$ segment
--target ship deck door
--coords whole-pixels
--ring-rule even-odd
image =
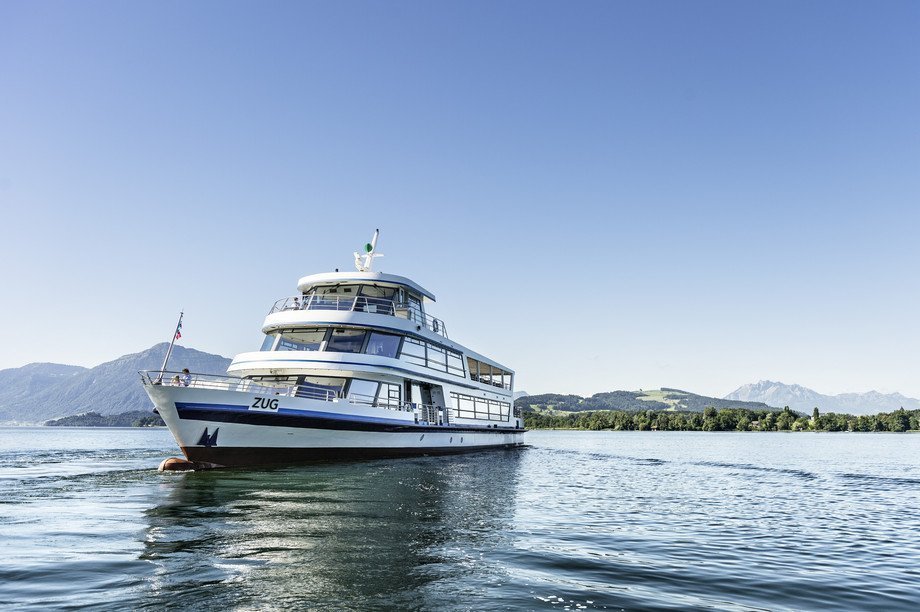
[[[429,395],[431,399],[431,403],[439,417],[438,422],[442,424],[448,424],[449,420],[449,416],[444,395],[443,387],[434,385],[429,387]]]
[[[406,401],[417,405],[419,419],[434,424],[446,424],[448,417],[448,412],[445,407],[443,388],[432,384],[418,381],[406,380],[405,384],[406,390]]]

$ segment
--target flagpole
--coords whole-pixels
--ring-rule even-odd
[[[180,311],[180,315],[170,343],[159,375],[156,382],[162,383],[163,377],[176,339],[179,337],[184,311]]]

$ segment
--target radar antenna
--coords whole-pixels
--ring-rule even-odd
[[[363,272],[367,272],[371,271],[373,260],[376,257],[381,257],[384,255],[375,252],[376,245],[379,234],[379,229],[376,229],[372,239],[370,243],[365,244],[364,249],[365,253],[362,255],[357,252],[354,252],[356,271]]]

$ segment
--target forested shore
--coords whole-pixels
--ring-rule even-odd
[[[44,426],[81,427],[145,427],[166,426],[161,417],[151,411],[133,411],[129,412],[111,415],[102,415],[96,412],[92,412],[64,417],[58,419],[46,421]]]
[[[859,416],[833,413],[821,414],[816,408],[810,417],[796,413],[787,407],[781,410],[716,409],[710,406],[701,412],[647,411],[630,412],[624,411],[595,411],[564,413],[525,412],[525,426],[530,429],[628,430],[648,431],[802,431],[903,432],[920,429],[920,410],[909,411],[902,409],[893,412]]]

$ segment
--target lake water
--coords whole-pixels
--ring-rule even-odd
[[[900,609],[920,609],[920,434],[775,434],[652,432],[529,432],[527,448],[457,456],[336,463],[279,469],[160,474],[154,469],[163,458],[179,454],[167,430],[0,428],[0,607],[45,609],[85,606],[104,609],[353,609],[481,610]]]

